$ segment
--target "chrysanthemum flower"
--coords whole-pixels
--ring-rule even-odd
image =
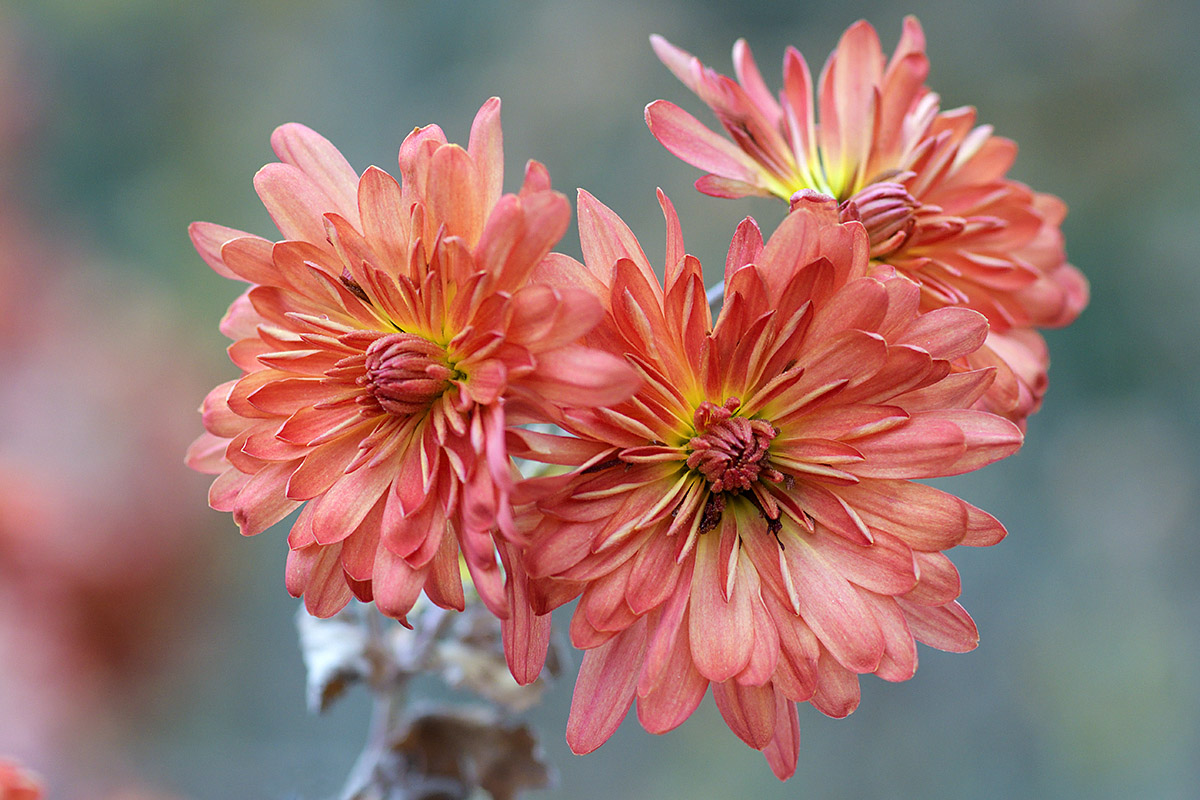
[[[846,716],[859,702],[858,674],[872,673],[893,682],[910,678],[918,664],[914,639],[951,652],[976,646],[977,628],[957,602],[959,577],[943,552],[957,544],[990,545],[1005,535],[997,520],[948,493],[911,481],[973,470],[1016,451],[1023,435],[1009,420],[970,407],[993,379],[994,369],[952,372],[950,364],[982,345],[988,327],[982,314],[955,306],[921,313],[918,284],[885,268],[868,274],[868,240],[860,223],[839,223],[833,200],[808,198],[765,243],[751,219],[740,225],[726,261],[724,306],[713,327],[698,261],[685,253],[672,205],[660,195],[667,220],[666,286],[659,283],[631,231],[607,208],[584,193],[579,202],[580,237],[590,278],[610,299],[606,320],[588,341],[625,354],[644,380],[634,397],[610,408],[570,411],[559,422],[577,438],[523,434],[525,455],[576,467],[565,476],[545,479],[541,521],[532,535],[527,564],[542,612],[581,594],[570,628],[572,643],[585,650],[566,734],[575,752],[591,752],[612,734],[634,701],[646,730],[663,733],[688,718],[710,686],[724,720],[749,746],[762,750],[780,779],[794,772],[799,744],[796,703],[807,701],[830,716]]]
[[[492,98],[479,109],[467,149],[449,143],[438,126],[419,127],[404,140],[398,156],[403,184],[374,166],[360,177],[328,141],[300,124],[283,125],[271,139],[281,163],[268,164],[255,177],[256,189],[285,239],[278,243],[206,222],[194,224],[190,233],[199,252],[218,273],[253,284],[232,306],[221,327],[234,341],[228,352],[244,375],[210,392],[202,407],[206,433],[193,445],[188,461],[199,470],[220,474],[209,492],[212,507],[232,512],[244,535],[258,533],[303,505],[289,537],[286,585],[316,616],[331,616],[354,594],[402,620],[422,590],[441,607],[463,608],[460,552],[484,602],[498,615],[509,617],[511,593],[523,591],[512,545],[517,539],[510,500],[513,473],[505,442],[506,427],[539,418],[554,404],[591,406],[628,397],[637,379],[618,358],[575,343],[602,317],[601,303],[582,289],[550,287],[535,280],[538,264],[565,232],[570,214],[567,198],[551,190],[545,167],[530,161],[520,193],[501,195],[503,168],[499,100]],[[497,550],[507,569],[508,589],[496,557]]]
[[[654,135],[674,154],[709,173],[695,183],[700,191],[716,196],[772,195],[793,203],[809,191],[837,198],[843,219],[860,219],[869,233],[871,258],[890,265],[922,286],[922,308],[962,305],[982,312],[992,325],[988,343],[974,354],[969,366],[997,365],[999,372],[982,405],[1020,422],[1040,406],[1048,363],[1044,343],[1034,328],[1064,326],[1075,319],[1088,301],[1087,281],[1066,260],[1060,228],[1066,210],[1062,201],[1005,177],[1017,154],[1014,142],[993,135],[990,125],[975,126],[974,108],[939,111],[939,98],[924,85],[929,68],[921,26],[909,16],[896,51],[886,61],[874,28],[862,20],[848,29],[822,69],[816,94],[805,58],[793,47],[787,50],[778,102],[767,88],[746,42],[739,39],[732,52],[738,81],[719,74],[660,37],[651,39],[660,60],[711,108],[733,142],[719,136],[676,105],[659,100],[646,107],[646,119]]]

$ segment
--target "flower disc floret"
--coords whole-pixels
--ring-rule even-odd
[[[723,406],[717,406],[707,401],[702,402],[694,416],[694,423],[699,433],[688,441],[690,452],[686,462],[688,467],[701,473],[708,482],[710,491],[740,493],[748,490],[761,476],[768,480],[782,480],[782,475],[767,464],[767,455],[770,444],[779,431],[764,420],[733,416],[741,402],[737,397],[729,397]]]

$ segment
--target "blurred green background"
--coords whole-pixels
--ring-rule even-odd
[[[282,529],[243,541],[229,517],[205,509],[207,480],[182,467],[182,448],[201,428],[195,408],[209,387],[235,376],[215,324],[240,287],[213,274],[190,248],[185,226],[200,218],[271,236],[274,230],[250,183],[256,168],[273,159],[267,137],[280,122],[302,121],[328,136],[360,171],[372,163],[394,172],[399,141],[415,126],[437,121],[453,141],[465,141],[474,112],[489,95],[502,96],[509,190],[527,158],[542,160],[563,192],[585,187],[628,220],[656,261],[663,241],[654,187],[663,186],[678,206],[688,247],[717,277],[733,227],[748,212],[772,229],[785,210],[781,203],[713,201],[690,188],[698,173],[659,147],[641,121],[643,105],[661,96],[711,119],[652,55],[646,36],[658,32],[729,74],[729,48],[739,35],[749,39],[769,85],[778,87],[783,48],[794,43],[817,69],[849,23],[867,17],[890,53],[906,13],[916,13],[927,31],[932,86],[946,108],[967,104],[1022,148],[1011,176],[1067,200],[1067,253],[1092,281],[1092,304],[1072,328],[1048,333],[1053,362],[1049,392],[1021,453],[984,471],[941,484],[1000,517],[1011,534],[996,548],[953,552],[983,644],[968,656],[921,649],[918,675],[899,686],[864,677],[862,708],[841,722],[801,707],[802,750],[795,779],[779,785],[760,755],[735,740],[710,704],[667,737],[649,736],[632,720],[590,757],[573,757],[562,740],[572,681],[564,678],[532,718],[561,786],[536,798],[1194,798],[1200,790],[1200,543],[1199,358],[1200,314],[1200,87],[1195,42],[1200,5],[1182,0],[1054,0],[976,3],[692,0],[467,2],[41,0],[1,4],[4,201],[19,239],[34,234],[46,247],[6,253],[16,264],[0,326],[28,357],[41,333],[72,325],[82,343],[96,326],[148,356],[107,362],[72,346],[55,349],[44,364],[60,381],[0,407],[0,436],[28,435],[28,407],[96,374],[140,388],[90,422],[109,437],[62,441],[70,459],[107,463],[114,448],[138,465],[106,491],[111,500],[154,491],[136,475],[173,475],[169,509],[159,508],[149,539],[185,528],[192,546],[178,570],[192,581],[164,626],[156,668],[128,666],[139,686],[127,702],[96,701],[112,718],[66,736],[67,724],[31,737],[30,711],[0,710],[0,749],[46,771],[52,798],[102,798],[110,786],[137,785],[192,799],[328,797],[341,785],[365,736],[368,702],[357,692],[322,719],[304,713],[303,674],[282,576],[286,545]],[[156,446],[131,445],[149,408],[177,422]],[[83,295],[79,314],[43,296],[51,288]],[[27,358],[8,391],[34,380]],[[139,558],[117,546],[96,559]],[[559,248],[578,254],[573,230]],[[132,605],[157,603],[150,590]]]

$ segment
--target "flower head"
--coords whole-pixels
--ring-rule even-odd
[[[602,745],[637,699],[640,722],[653,733],[668,731],[691,714],[710,686],[725,721],[745,743],[762,751],[781,779],[795,769],[799,739],[795,704],[806,701],[834,717],[850,713],[859,702],[858,673],[904,681],[916,670],[915,640],[957,652],[977,644],[976,628],[958,603],[959,577],[942,551],[957,544],[984,545],[999,541],[1005,530],[989,515],[942,491],[911,481],[975,470],[1016,450],[1023,436],[1010,421],[970,407],[993,380],[994,369],[952,372],[951,363],[981,346],[988,328],[984,316],[963,307],[921,311],[919,286],[892,270],[868,267],[868,240],[861,223],[839,223],[833,200],[810,200],[788,217],[765,245],[752,219],[739,226],[726,260],[724,308],[713,326],[698,261],[686,254],[673,208],[660,194],[667,220],[666,283],[660,285],[632,233],[610,210],[585,194],[578,205],[586,268],[609,297],[608,314],[588,341],[624,354],[644,380],[634,397],[610,408],[569,410],[559,423],[576,436],[559,445],[529,434],[525,454],[575,466],[571,473],[545,480],[527,562],[542,612],[580,594],[570,629],[574,644],[587,650],[577,681],[567,739],[578,753]]]
[[[542,417],[555,404],[591,406],[624,398],[637,380],[616,357],[575,344],[603,315],[598,300],[579,288],[555,289],[537,280],[538,265],[567,228],[570,204],[550,186],[545,167],[530,161],[520,193],[501,195],[503,167],[498,99],[491,99],[477,114],[467,149],[449,143],[436,125],[414,130],[399,148],[401,183],[374,166],[360,177],[328,141],[301,125],[284,125],[271,138],[281,162],[266,165],[255,178],[256,189],[285,239],[279,243],[208,223],[193,224],[191,235],[200,254],[218,273],[253,284],[230,308],[221,329],[235,341],[228,351],[243,376],[213,390],[202,407],[206,432],[193,446],[188,459],[196,469],[219,474],[209,494],[212,507],[232,512],[245,535],[260,532],[303,505],[291,531],[286,585],[317,616],[331,616],[354,594],[402,620],[422,590],[439,606],[463,608],[460,553],[485,604],[500,616],[509,617],[519,578],[511,497],[514,476],[506,447],[506,427]],[[508,574],[508,595],[496,556],[498,552]]]
[[[980,405],[1020,422],[1040,405],[1048,362],[1040,337],[1032,329],[1070,324],[1088,302],[1088,288],[1081,274],[1066,261],[1059,227],[1066,210],[1062,202],[1005,177],[1016,155],[1015,143],[992,135],[991,126],[975,126],[975,109],[939,110],[939,98],[924,83],[930,67],[920,24],[909,16],[895,52],[886,60],[875,30],[863,20],[849,27],[821,72],[816,93],[806,61],[793,47],[784,58],[783,89],[777,101],[766,87],[748,45],[741,39],[733,46],[737,81],[719,74],[659,36],[651,41],[661,60],[712,109],[732,142],[717,135],[679,107],[661,100],[648,105],[645,116],[652,132],[672,153],[709,173],[695,183],[700,191],[716,196],[774,195],[795,205],[813,191],[837,199],[843,220],[861,220],[869,235],[871,258],[894,268],[921,285],[923,309],[959,304],[985,314],[992,328],[989,340],[964,367],[996,366],[1000,373]]]

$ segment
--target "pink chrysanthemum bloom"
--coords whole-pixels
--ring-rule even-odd
[[[990,385],[994,369],[951,372],[951,363],[982,345],[988,327],[982,314],[954,306],[921,313],[918,284],[886,268],[868,274],[868,241],[860,223],[839,223],[833,200],[810,198],[785,220],[766,245],[751,219],[740,225],[726,260],[724,307],[713,326],[698,261],[685,253],[675,211],[660,193],[667,222],[666,287],[660,285],[631,231],[607,208],[585,193],[579,201],[579,223],[585,261],[595,287],[610,299],[607,318],[588,341],[624,354],[644,380],[632,399],[608,408],[569,411],[559,422],[575,439],[524,433],[524,455],[576,467],[565,476],[543,479],[542,520],[533,532],[526,566],[534,578],[540,613],[581,594],[570,628],[572,642],[585,651],[566,734],[575,752],[593,751],[613,733],[636,697],[639,720],[651,733],[670,731],[692,713],[710,686],[725,722],[749,745],[762,751],[781,780],[795,771],[799,742],[796,703],[807,701],[831,716],[845,716],[857,706],[862,672],[894,681],[910,678],[918,665],[914,639],[953,652],[977,646],[977,628],[957,602],[960,578],[943,552],[957,544],[991,545],[1006,533],[993,517],[940,490],[911,481],[973,470],[1016,451],[1023,437],[1013,422],[969,407]]]
[[[569,224],[569,202],[551,188],[545,167],[530,161],[520,193],[501,195],[503,164],[499,99],[485,102],[475,119],[467,149],[449,143],[437,125],[416,129],[405,139],[398,154],[402,184],[375,166],[360,177],[328,141],[300,124],[283,125],[271,139],[281,163],[267,164],[255,177],[256,189],[285,239],[277,243],[218,225],[196,222],[190,231],[197,250],[218,273],[254,284],[233,305],[221,325],[242,378],[217,387],[202,405],[206,433],[193,444],[188,461],[200,471],[219,473],[209,493],[212,507],[231,512],[244,534],[256,534],[305,504],[291,530],[286,583],[314,615],[330,616],[355,595],[402,621],[422,590],[441,607],[463,608],[460,552],[483,600],[498,616],[509,616],[512,591],[520,591],[511,501],[513,472],[506,448],[506,427],[541,418],[552,404],[591,406],[628,397],[637,379],[617,357],[575,343],[604,314],[598,299],[577,288],[554,288],[537,281],[538,265]],[[506,567],[508,590],[496,557],[497,548]]]
[[[990,125],[975,126],[974,108],[939,111],[939,98],[924,84],[929,68],[921,26],[909,16],[895,53],[886,61],[874,28],[863,20],[850,27],[824,66],[815,94],[807,63],[798,51],[789,47],[784,60],[783,88],[778,101],[769,92],[744,39],[735,43],[733,55],[738,82],[717,73],[657,35],[651,41],[662,62],[711,108],[733,142],[719,136],[676,105],[659,100],[646,107],[646,119],[653,134],[677,157],[710,173],[695,182],[700,191],[716,196],[774,195],[793,204],[808,191],[837,198],[843,219],[861,220],[869,233],[871,259],[888,264],[921,285],[923,309],[959,304],[982,312],[992,325],[988,342],[971,356],[968,368],[997,365],[998,376],[980,405],[1019,422],[1038,409],[1046,384],[1047,352],[1035,328],[1064,326],[1075,319],[1088,301],[1088,284],[1066,260],[1060,226],[1066,211],[1063,202],[1005,177],[1017,154],[1014,142],[993,135]]]

